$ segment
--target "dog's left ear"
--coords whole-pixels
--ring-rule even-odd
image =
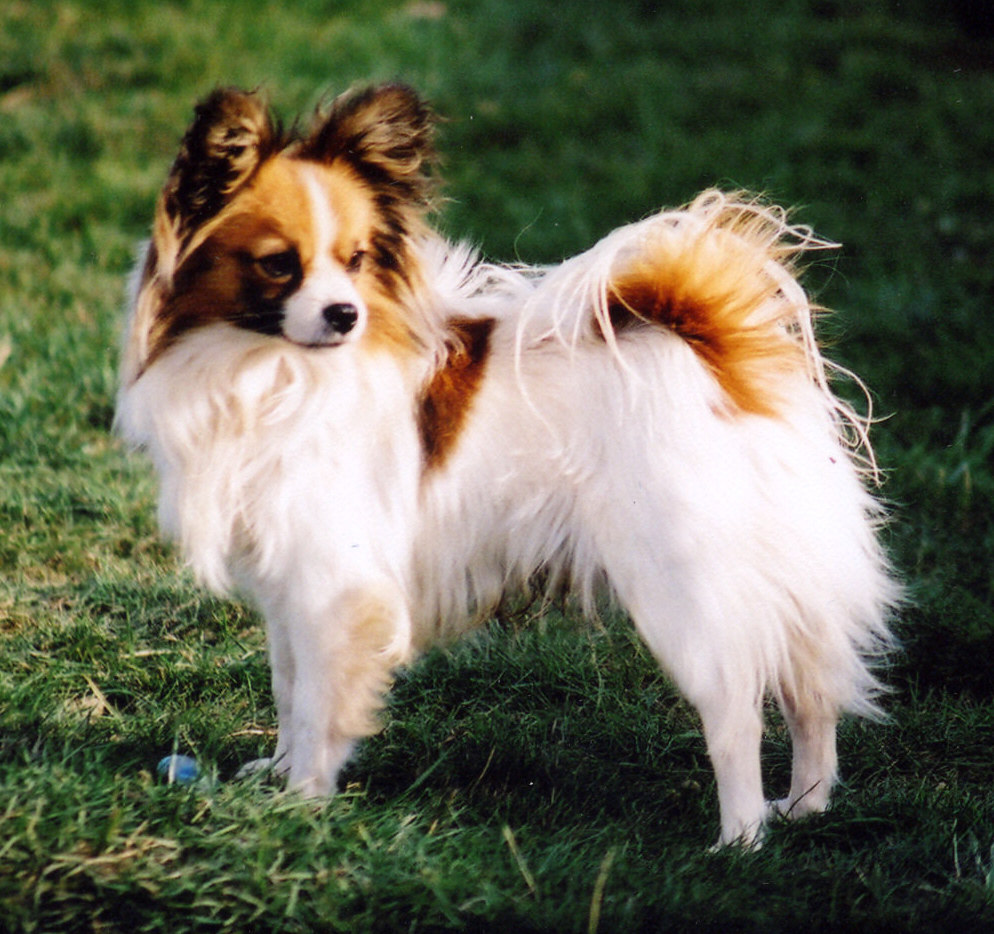
[[[430,109],[411,88],[398,84],[386,84],[344,94],[337,98],[327,112],[320,116],[310,135],[302,144],[300,154],[305,158],[326,162],[343,159],[353,166],[365,178],[374,184],[386,183],[392,192],[403,199],[428,205],[432,185],[427,171],[435,156],[433,141],[434,117]]]

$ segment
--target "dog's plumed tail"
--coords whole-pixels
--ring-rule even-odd
[[[629,255],[618,253],[605,300],[599,303],[601,331],[608,335],[644,320],[665,326],[689,343],[718,380],[733,406],[741,411],[770,415],[779,409],[777,394],[781,376],[808,366],[811,346],[804,338],[810,329],[809,305],[792,278],[791,260],[803,249],[828,245],[813,239],[808,231],[791,227],[782,211],[751,201],[742,201],[712,190],[698,197],[682,214],[660,215],[644,227],[644,242]]]
[[[622,334],[645,325],[663,326],[687,342],[718,381],[731,410],[771,416],[780,412],[786,383],[795,372],[825,383],[825,365],[814,342],[810,304],[795,278],[794,260],[801,252],[836,246],[814,236],[809,229],[791,225],[785,211],[748,197],[709,189],[683,209],[663,212],[613,232],[591,250],[554,271],[546,282],[555,279],[557,300],[545,305],[550,289],[539,291],[544,315],[551,315],[551,329],[569,342],[583,335],[600,337],[616,350]],[[577,308],[593,309],[593,317],[585,322],[573,317]]]

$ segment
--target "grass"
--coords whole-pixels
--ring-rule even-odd
[[[867,1],[855,10],[837,0],[563,3],[516,0],[273,4],[260,0],[97,3],[9,0],[0,11],[0,931],[554,931],[989,930],[994,928],[994,364],[994,162],[994,46],[957,18],[957,3]],[[897,625],[905,647],[888,672],[890,721],[844,724],[839,738],[845,780],[828,815],[795,825],[776,825],[760,853],[707,852],[716,832],[716,796],[697,723],[619,619],[591,629],[523,608],[452,650],[432,653],[399,680],[382,733],[363,747],[338,798],[311,805],[260,782],[230,782],[236,764],[272,748],[274,719],[258,619],[197,589],[156,533],[151,472],[110,437],[123,281],[194,101],[215,84],[264,85],[287,117],[354,82],[400,76],[421,88],[448,118],[441,131],[449,202],[438,223],[498,258],[546,262],[577,251],[608,229],[716,183],[766,190],[845,249],[809,270],[818,300],[839,311],[824,324],[835,354],[871,384],[882,420],[874,434],[895,516],[886,537],[916,600]],[[153,766],[173,749],[197,756],[208,777],[192,788],[162,785]],[[790,753],[781,724],[772,716],[764,756],[770,786],[784,790]]]

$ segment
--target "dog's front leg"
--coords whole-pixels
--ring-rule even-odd
[[[323,796],[334,792],[338,774],[352,752],[355,739],[342,721],[341,701],[344,685],[342,652],[329,631],[338,622],[328,619],[327,628],[320,622],[296,622],[290,635],[293,660],[293,681],[283,687],[284,701],[279,703],[276,673],[278,664],[273,657],[274,691],[279,721],[277,756],[284,755],[289,778],[289,787],[307,796]]]
[[[278,728],[276,749],[271,760],[258,760],[262,763],[269,764],[279,773],[284,774],[290,769],[290,732],[288,727],[292,720],[293,698],[293,686],[295,682],[295,666],[289,627],[284,620],[269,619],[267,627],[267,635],[273,696],[277,715]]]
[[[295,666],[292,645],[289,635],[290,629],[284,616],[285,610],[279,603],[274,601],[262,607],[266,620],[268,656],[270,665],[272,690],[277,716],[278,727],[276,749],[272,756],[251,760],[241,765],[235,778],[246,778],[259,773],[271,771],[284,776],[290,770],[290,726],[292,719],[293,686],[295,682]]]
[[[273,651],[274,676],[279,671],[292,673],[292,685],[278,685],[278,676],[274,679],[281,733],[276,752],[285,754],[289,765],[289,786],[310,797],[333,793],[338,774],[350,755],[358,739],[379,731],[379,714],[395,668],[407,660],[410,644],[410,626],[407,608],[400,587],[380,583],[348,590],[319,612],[304,611],[288,625],[286,634],[291,663]],[[278,643],[271,639],[271,651]]]

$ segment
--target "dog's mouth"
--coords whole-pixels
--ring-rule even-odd
[[[281,335],[286,341],[294,346],[307,350],[314,350],[331,349],[339,347],[349,342],[344,338],[329,340],[304,341],[295,339],[285,335]]]

